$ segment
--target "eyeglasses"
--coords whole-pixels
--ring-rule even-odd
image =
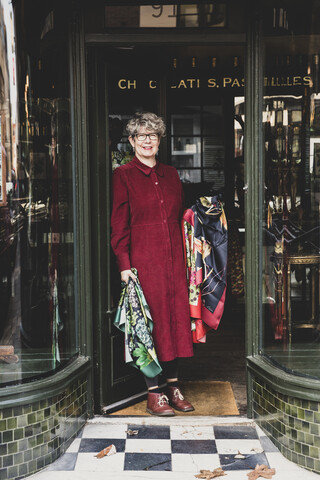
[[[150,140],[150,141],[154,141],[158,140],[158,134],[156,133],[153,133],[149,134],[137,134],[135,135],[138,141],[145,141],[148,136]]]

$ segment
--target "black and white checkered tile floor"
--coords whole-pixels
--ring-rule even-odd
[[[215,426],[165,425],[149,425],[129,423],[117,424],[89,423],[63,456],[41,473],[35,475],[35,477],[58,480],[79,479],[87,478],[84,472],[95,472],[95,478],[100,478],[99,474],[112,473],[114,478],[146,478],[191,479],[203,469],[213,470],[220,467],[228,474],[227,480],[248,478],[246,474],[258,464],[264,464],[276,469],[277,473],[272,480],[301,480],[301,471],[304,479],[314,475],[285,460],[261,430],[252,425],[219,425]],[[100,459],[96,458],[97,453],[111,444],[115,445],[117,453]],[[291,467],[290,476],[285,475],[285,465]],[[234,457],[240,452],[245,457],[240,459]],[[131,436],[129,430],[138,432]],[[282,469],[281,475],[279,469],[279,461]]]

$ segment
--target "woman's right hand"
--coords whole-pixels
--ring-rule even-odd
[[[132,271],[130,270],[123,270],[125,271],[121,271],[121,281],[125,282],[127,285],[128,283],[129,278],[132,278],[134,282],[135,280],[136,282],[136,277]]]

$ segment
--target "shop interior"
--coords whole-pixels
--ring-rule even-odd
[[[183,184],[186,208],[191,207],[199,197],[218,195],[223,205],[228,222],[229,249],[228,272],[228,290],[223,317],[217,330],[209,330],[205,343],[195,345],[193,358],[180,360],[180,377],[182,381],[207,381],[230,382],[240,414],[246,414],[244,274],[244,156],[244,101],[243,74],[244,48],[240,46],[220,47],[191,47],[160,47],[115,48],[106,50],[107,68],[108,108],[112,170],[129,161],[133,155],[125,130],[126,121],[137,111],[154,111],[166,120],[167,132],[160,145],[159,160],[175,166]],[[114,265],[111,276],[115,306],[119,293],[119,277]],[[120,334],[116,365],[123,362],[123,339]],[[119,368],[119,378],[123,376],[124,370]],[[114,330],[112,335],[119,336]]]

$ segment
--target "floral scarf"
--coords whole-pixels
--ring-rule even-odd
[[[196,201],[195,205],[185,211],[183,216],[184,244],[189,292],[189,299],[190,315],[192,320],[193,343],[206,342],[206,332],[211,328],[217,329],[223,313],[226,293],[227,255],[228,235],[226,218],[222,205],[217,195],[212,197],[202,197]]]
[[[114,323],[115,326],[125,333],[125,361],[135,367],[141,370],[144,375],[150,378],[157,376],[162,370],[157,357],[152,338],[153,323],[149,308],[142,290],[139,280],[133,281],[130,277],[128,283],[122,283],[122,289]],[[132,268],[132,272],[137,276],[137,270]]]

